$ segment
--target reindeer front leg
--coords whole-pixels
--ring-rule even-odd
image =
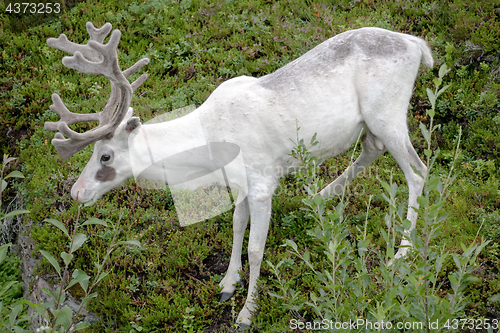
[[[250,211],[251,221],[248,249],[248,254],[250,269],[250,274],[247,298],[244,306],[238,315],[237,322],[242,328],[251,325],[251,317],[256,308],[255,300],[257,297],[257,280],[260,274],[261,263],[263,258],[265,245],[270,221],[272,196],[272,189],[265,197],[261,194],[257,198],[250,196],[248,199]]]
[[[236,206],[233,216],[233,237],[232,252],[229,266],[225,276],[219,284],[222,289],[221,294],[220,303],[230,298],[233,294],[236,288],[236,284],[240,282],[239,272],[242,266],[241,261],[241,257],[243,240],[249,217],[250,216],[247,197]]]

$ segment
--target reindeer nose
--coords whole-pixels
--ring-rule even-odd
[[[78,198],[79,198],[80,191],[71,191],[71,195],[73,199],[74,200],[78,202]]]
[[[71,196],[75,201],[80,202],[80,201],[84,195],[84,191],[81,190],[83,189],[74,186],[71,191]]]

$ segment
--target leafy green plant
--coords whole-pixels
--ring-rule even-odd
[[[379,266],[369,268],[367,258],[370,246],[366,238],[366,228],[369,210],[368,202],[363,235],[357,243],[348,239],[349,230],[344,213],[345,206],[342,201],[330,211],[321,195],[308,191],[309,197],[304,199],[305,210],[316,220],[317,226],[309,232],[319,246],[318,254],[313,256],[310,250],[301,251],[293,240],[287,240],[285,245],[291,253],[305,263],[316,280],[314,291],[309,292],[308,301],[299,304],[298,292],[290,288],[287,282],[281,278],[278,268],[284,263],[285,259],[276,264],[268,263],[278,280],[278,285],[281,295],[274,295],[285,300],[284,308],[298,312],[303,306],[311,307],[319,320],[312,326],[326,328],[333,322],[347,322],[354,318],[367,319],[355,326],[357,330],[368,330],[367,323],[386,323],[386,328],[410,329],[404,326],[397,327],[404,321],[411,324],[411,331],[430,332],[437,324],[441,328],[451,328],[457,318],[464,318],[464,309],[468,299],[466,293],[469,284],[478,280],[474,273],[478,268],[476,264],[480,253],[488,245],[489,241],[472,242],[469,246],[462,245],[462,254],[451,253],[457,270],[447,276],[451,287],[449,292],[444,298],[440,292],[444,282],[441,275],[444,263],[450,254],[435,244],[443,222],[449,214],[441,212],[448,195],[447,190],[453,179],[453,163],[445,180],[432,174],[431,170],[439,152],[431,149],[432,133],[438,128],[433,123],[437,98],[446,90],[447,86],[441,87],[442,81],[448,70],[444,64],[439,71],[439,77],[434,80],[435,90],[426,89],[432,109],[428,111],[430,127],[420,124],[422,133],[427,142],[427,147],[424,151],[428,172],[425,176],[425,186],[423,194],[418,198],[419,208],[414,208],[419,214],[420,231],[414,229],[409,236],[404,230],[409,230],[409,221],[404,218],[405,204],[398,205],[398,186],[391,180],[390,184],[380,180],[386,193],[382,195],[390,208],[385,217],[386,229],[379,230],[386,244],[385,253],[375,253]],[[408,237],[414,245],[408,258],[395,258],[396,238]],[[302,152],[301,156],[307,156],[303,142],[297,141],[303,145],[293,152]],[[458,143],[454,160],[458,157]],[[319,262],[320,254],[326,257]]]
[[[21,271],[19,267],[20,257],[11,252],[10,254],[6,249],[10,248],[11,244],[3,244],[1,248],[4,255],[0,255],[3,259],[0,262],[0,291],[0,302],[3,302],[4,307],[10,305],[18,299],[22,297],[23,291],[21,280]]]
[[[291,156],[292,156],[301,162],[301,166],[296,173],[295,177],[298,182],[297,187],[302,188],[303,186],[306,191],[316,193],[321,188],[323,184],[322,180],[318,176],[318,169],[323,160],[321,159],[322,153],[318,156],[313,156],[310,151],[311,148],[316,146],[320,143],[316,139],[316,132],[311,139],[308,148],[305,144],[303,138],[299,138],[299,133],[300,127],[297,119],[296,124],[296,131],[297,135],[296,142],[290,139],[296,146],[292,149]],[[313,188],[309,187],[313,186]]]
[[[5,214],[3,210],[3,206],[2,195],[4,191],[8,185],[6,179],[13,178],[24,178],[24,175],[19,171],[15,170],[4,176],[4,173],[8,164],[17,158],[7,156],[9,155],[4,154],[3,157],[2,167],[0,171],[0,181],[1,185],[0,198],[0,221],[12,216],[29,213],[29,210],[14,210],[10,212]]]
[[[109,274],[105,269],[109,263],[109,257],[116,248],[121,245],[140,247],[140,243],[134,240],[124,241],[117,241],[120,231],[119,227],[121,218],[120,216],[116,225],[96,218],[90,218],[83,222],[80,219],[80,206],[71,234],[63,223],[55,219],[45,219],[46,222],[61,230],[68,241],[68,250],[60,253],[64,266],[60,265],[58,260],[48,251],[40,250],[40,252],[56,271],[61,284],[53,290],[49,288],[42,288],[43,292],[50,297],[52,301],[35,304],[27,300],[20,300],[12,309],[8,316],[8,321],[3,323],[4,327],[15,332],[30,332],[23,329],[19,324],[31,320],[33,316],[42,316],[50,325],[43,328],[43,332],[66,332],[82,330],[87,328],[91,325],[86,322],[78,322],[80,311],[93,299],[99,295],[94,290],[99,283]],[[103,258],[94,263],[96,270],[93,278],[81,269],[74,269],[71,274],[70,265],[73,261],[76,251],[81,248],[88,238],[86,234],[80,231],[83,226],[98,225],[112,229],[113,236]],[[75,313],[68,305],[64,305],[66,294],[70,288],[78,284],[84,293],[81,303]],[[23,310],[25,304],[34,310],[32,316],[24,315],[18,318],[19,313]],[[3,259],[6,247],[0,249],[0,259]]]
[[[183,316],[183,327],[186,333],[193,333],[195,332],[193,324],[194,317],[195,316],[190,313],[196,309],[193,307],[186,307],[185,312]]]
[[[12,325],[22,323],[24,319],[18,320],[17,317],[23,308],[15,305],[17,299],[22,296],[22,284],[18,280],[20,277],[20,271],[17,267],[19,261],[15,261],[16,257],[12,255],[10,258],[7,258],[7,252],[11,245],[10,243],[0,246],[0,275],[2,278],[0,282],[0,318],[8,312],[8,307],[12,308],[7,320]],[[8,164],[17,159],[4,154],[0,174],[1,191],[0,192],[0,223],[2,223],[2,231],[9,233],[7,222],[7,218],[23,214],[29,213],[29,210],[14,210],[7,213],[3,211],[3,193],[7,188],[8,184],[6,179],[13,178],[25,178],[21,172],[16,170],[11,172],[5,176],[4,174]],[[9,234],[7,238],[11,238]]]
[[[23,311],[23,304],[24,300],[12,300],[5,302],[4,296],[10,292],[14,286],[21,284],[17,281],[11,281],[0,287],[0,329],[9,329],[8,332],[31,332],[24,329],[25,326],[28,321],[28,316]],[[0,266],[6,258],[8,249],[12,244],[5,244],[0,247]]]

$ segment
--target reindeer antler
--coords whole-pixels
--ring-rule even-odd
[[[52,142],[63,159],[68,158],[88,145],[97,141],[113,133],[124,118],[130,105],[133,91],[147,79],[147,74],[143,74],[131,84],[126,78],[150,62],[148,58],[141,59],[128,69],[121,72],[118,62],[117,48],[121,35],[120,30],[114,30],[107,44],[102,43],[111,30],[111,23],[106,23],[101,29],[96,29],[91,22],[87,22],[86,26],[90,39],[86,45],[77,44],[70,42],[65,34],[61,34],[58,38],[49,38],[46,43],[50,46],[69,53],[74,56],[66,56],[61,60],[65,66],[87,74],[98,74],[103,75],[111,81],[111,95],[105,107],[101,112],[90,114],[71,113],[66,107],[58,94],[54,93],[52,97],[53,103],[49,108],[59,114],[60,118],[59,122],[45,122],[45,129],[51,131],[59,131],[54,137]],[[99,121],[98,127],[84,133],[78,133],[69,128],[69,125],[80,122],[89,122],[92,121]]]

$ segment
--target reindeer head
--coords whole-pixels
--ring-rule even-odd
[[[132,176],[128,153],[128,135],[140,125],[139,119],[132,116],[132,109],[130,105],[133,91],[147,79],[147,74],[143,74],[131,84],[126,78],[148,63],[150,59],[144,58],[140,60],[127,70],[121,71],[118,64],[117,48],[121,35],[120,30],[114,30],[107,44],[102,43],[111,30],[111,24],[107,23],[100,29],[96,29],[91,22],[87,22],[86,26],[90,39],[86,45],[71,43],[63,33],[56,39],[50,37],[46,43],[50,46],[72,54],[74,56],[63,58],[62,62],[65,66],[87,74],[96,74],[103,75],[111,81],[111,95],[105,107],[101,112],[90,114],[81,114],[69,112],[58,94],[52,94],[53,105],[49,108],[59,114],[60,118],[59,122],[45,122],[45,130],[57,131],[52,142],[63,159],[70,157],[90,144],[95,143],[93,155],[72,189],[71,194],[76,201],[82,202],[95,201],[102,195],[128,178]],[[95,128],[84,133],[79,133],[69,128],[72,123],[98,121],[99,125]]]

